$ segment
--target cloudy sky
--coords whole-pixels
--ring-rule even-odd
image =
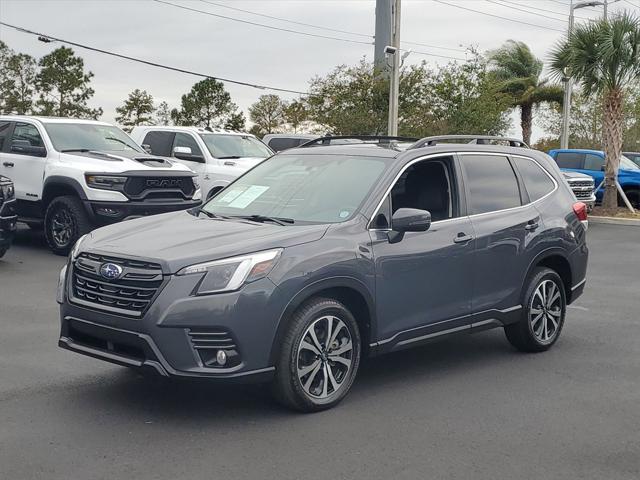
[[[375,24],[375,0],[0,0],[0,17],[2,21],[45,34],[134,57],[185,69],[247,82],[305,91],[312,76],[325,74],[340,64],[354,64],[364,57],[373,59],[373,45],[369,45]],[[545,59],[549,50],[567,28],[568,0],[445,0],[403,0],[401,40],[415,43],[404,45],[414,50],[406,62],[446,63],[449,59],[436,56],[465,58],[464,48],[472,44],[483,51],[497,47],[509,38],[527,42],[539,57]],[[103,120],[112,121],[117,107],[131,90],[139,88],[148,90],[158,103],[165,100],[173,107],[198,78],[135,63],[97,53],[75,48],[95,76],[92,84],[96,92],[92,104],[104,107]],[[0,25],[0,38],[13,49],[39,57],[57,47],[56,43],[41,43],[37,38]],[[245,111],[265,91],[227,83],[227,87],[235,103]],[[620,0],[609,7],[611,11],[630,9],[640,13],[640,0]],[[214,15],[341,39],[320,38],[243,23]],[[581,21],[603,14],[601,7],[577,11]],[[344,33],[289,22],[300,22],[356,34]],[[266,18],[234,9],[239,9],[282,19]],[[295,96],[283,94],[286,99]]]

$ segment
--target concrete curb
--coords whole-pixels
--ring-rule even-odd
[[[603,224],[622,225],[629,226],[640,227],[640,219],[636,219],[613,217],[593,216],[589,216],[588,219],[589,223],[599,224]]]

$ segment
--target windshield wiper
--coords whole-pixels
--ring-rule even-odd
[[[70,153],[75,152],[86,153],[92,151],[91,149],[85,148],[76,148],[72,149],[64,149],[60,151],[63,153]]]
[[[236,216],[239,218],[243,218],[248,220],[262,223],[267,222],[271,222],[280,225],[284,226],[288,224],[292,224],[295,223],[295,220],[290,218],[277,217],[273,217],[262,215],[249,215],[245,216]]]
[[[135,147],[122,140],[115,137],[105,137],[105,140],[110,140],[118,142],[134,150],[134,151],[138,151],[139,150]]]
[[[233,155],[229,156],[225,156],[217,157],[217,159],[238,159],[243,158],[243,157],[236,155]]]

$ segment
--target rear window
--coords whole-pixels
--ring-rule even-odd
[[[469,194],[468,205],[471,214],[479,214],[521,206],[521,201],[519,187],[515,173],[507,157],[496,155],[462,155],[462,163],[466,176],[466,182],[469,186]]]
[[[557,163],[560,168],[575,169],[582,169],[583,165],[585,154],[576,152],[558,152],[555,158]]]
[[[144,145],[149,145],[152,154],[154,155],[170,157],[172,153],[172,147],[175,135],[175,133],[166,131],[152,131],[147,133],[142,143]]]
[[[520,157],[514,157],[514,161],[519,172],[524,182],[530,201],[535,201],[543,197],[554,190],[555,186],[554,182],[542,167],[533,160]]]
[[[303,140],[296,138],[272,138],[267,144],[276,152],[296,147],[308,140]]]

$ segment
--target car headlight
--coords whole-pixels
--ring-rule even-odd
[[[225,292],[237,290],[246,283],[265,277],[275,265],[283,249],[273,250],[202,263],[186,267],[180,270],[177,275],[205,274],[197,287],[197,294],[204,294]]]
[[[56,299],[59,304],[61,304],[64,302],[65,286],[66,281],[67,265],[65,264],[62,268],[59,274]]]
[[[123,176],[97,175],[86,174],[85,177],[86,182],[89,187],[93,188],[109,190],[122,190],[123,186],[127,182],[127,177]]]
[[[79,253],[80,253],[80,249],[81,245],[86,238],[88,234],[84,234],[86,235],[81,236],[76,242],[74,246],[70,252],[70,256],[73,262],[76,258]]]
[[[193,176],[192,179],[194,186],[196,190],[200,188],[199,176]]]

